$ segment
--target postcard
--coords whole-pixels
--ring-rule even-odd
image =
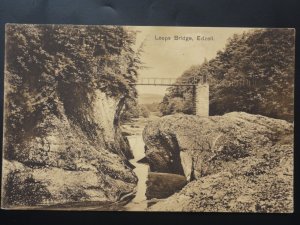
[[[132,211],[219,212],[290,213],[294,212],[294,87],[295,65],[295,28],[244,28],[135,26],[65,25],[6,24],[5,53],[3,162],[1,208],[6,209],[52,210]]]

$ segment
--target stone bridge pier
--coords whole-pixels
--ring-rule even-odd
[[[204,79],[200,80],[200,81],[196,87],[195,96],[195,114],[199,116],[206,117],[210,116],[209,115],[209,85],[205,77]]]

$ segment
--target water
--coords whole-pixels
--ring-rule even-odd
[[[148,175],[149,167],[147,164],[137,163],[137,161],[145,157],[144,148],[144,144],[143,140],[142,135],[133,135],[127,137],[133,153],[134,157],[134,159],[130,160],[130,161],[135,167],[134,171],[138,178],[137,190],[135,198],[129,203],[125,206],[126,210],[131,211],[142,211],[146,209],[147,207],[147,202],[145,192],[146,194],[146,183]]]

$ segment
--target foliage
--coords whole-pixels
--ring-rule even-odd
[[[161,112],[165,115],[168,114],[172,114],[180,112],[185,112],[185,102],[184,98],[180,97],[175,97],[168,99],[167,100],[167,96],[165,99],[164,97],[164,101],[168,101],[168,104],[161,104],[160,107]]]
[[[137,71],[141,63],[138,54],[131,48],[135,42],[135,33],[119,26],[89,26],[33,25],[24,25],[8,24],[6,28],[6,77],[5,81],[6,97],[6,109],[9,114],[6,119],[6,131],[7,143],[15,143],[36,136],[36,132],[41,132],[36,129],[36,124],[41,122],[48,115],[60,116],[59,106],[63,105],[65,113],[75,124],[79,124],[83,131],[92,136],[95,125],[88,117],[88,107],[94,97],[95,90],[101,90],[109,96],[119,99],[135,99],[137,94],[134,86],[129,84],[135,82],[137,78]],[[7,158],[14,158],[13,151],[9,151],[10,155],[6,155]]]
[[[130,99],[126,101],[125,106],[121,115],[121,122],[129,122],[134,118],[138,118],[140,117],[147,118],[150,116],[150,112],[148,108],[146,106],[139,104],[138,104],[136,100],[135,100]]]
[[[192,67],[183,74],[178,81],[191,81],[195,78],[198,82],[201,76],[206,75],[208,76],[210,87],[210,115],[219,115],[233,111],[241,111],[289,120],[293,121],[294,115],[293,108],[295,51],[294,40],[294,29],[256,29],[239,35],[235,34],[228,41],[224,50],[218,52],[216,57],[207,62]],[[168,90],[161,105],[161,111],[164,115],[173,113],[179,111],[189,114],[193,114],[193,92],[192,88],[186,87],[179,88],[173,87]],[[185,103],[185,107],[180,106],[175,110],[171,110],[173,104],[172,99],[178,99],[180,97]]]
[[[145,118],[148,118],[150,115],[150,113],[147,107],[143,105],[139,105],[139,115]]]

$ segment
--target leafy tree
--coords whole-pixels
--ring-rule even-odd
[[[135,100],[130,99],[126,101],[125,106],[121,115],[121,122],[123,122],[123,123],[132,121],[133,118],[137,118],[142,117],[147,118],[150,116],[150,112],[148,108],[146,106],[139,104],[138,104],[136,100]]]
[[[210,115],[219,115],[233,111],[243,111],[292,121],[294,117],[293,105],[295,52],[294,37],[294,29],[255,29],[240,35],[234,34],[228,41],[224,50],[218,52],[216,58],[197,66],[193,66],[180,77],[179,81],[183,79],[191,81],[193,79],[200,80],[200,77],[204,75],[208,76],[210,85]],[[175,93],[175,88],[170,88],[162,103],[161,109],[163,114],[169,114],[173,111],[163,110],[169,107],[172,98],[182,97],[188,109],[183,109],[182,112],[192,114],[193,99],[191,97],[193,89],[182,87]]]
[[[150,115],[150,113],[147,107],[143,105],[139,105],[139,116],[146,118],[148,118]]]
[[[6,109],[8,113],[5,123],[8,147],[12,150],[5,151],[7,158],[12,159],[23,154],[14,154],[17,145],[22,153],[22,142],[43,132],[36,125],[49,115],[60,116],[59,106],[63,105],[66,115],[76,124],[93,140],[95,133],[96,126],[89,118],[88,107],[95,96],[95,90],[101,90],[109,96],[120,100],[120,109],[124,103],[126,99],[134,99],[137,95],[135,87],[130,84],[136,81],[139,67],[141,63],[138,52],[134,51],[132,47],[135,42],[135,32],[129,31],[122,27],[114,26],[76,26],[46,25],[28,25],[24,26],[10,24],[6,26],[7,44],[5,81],[6,97]]]

